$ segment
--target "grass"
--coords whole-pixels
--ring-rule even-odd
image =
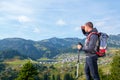
[[[19,70],[22,66],[23,65],[29,61],[29,59],[20,60],[20,59],[15,58],[13,59],[9,59],[4,61],[3,63],[6,64],[6,68],[12,67],[10,68],[14,69]],[[34,63],[36,63],[36,61],[31,61]]]
[[[17,59],[13,60],[8,60],[10,61],[7,60],[3,62],[10,65],[16,65],[25,64],[28,60],[27,59],[23,60],[17,60],[19,59],[15,60]]]
[[[51,60],[48,58],[44,57],[39,59],[36,61],[45,60]]]

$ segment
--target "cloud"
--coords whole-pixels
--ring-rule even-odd
[[[66,25],[66,22],[64,20],[60,19],[56,22],[57,25],[62,26]]]
[[[100,27],[101,26],[105,25],[105,21],[99,21],[101,22],[96,22],[95,25],[96,26]]]
[[[23,16],[18,16],[17,18],[20,23],[31,22],[31,19],[26,16],[25,16],[21,15]]]
[[[118,34],[119,33],[119,29],[118,29],[120,25],[119,24],[119,18],[116,18],[116,16],[113,17],[109,16],[104,18],[98,19],[96,19],[95,23],[95,27],[97,27],[97,28],[100,32],[104,32],[108,34]]]
[[[111,21],[111,17],[107,17],[100,19],[96,19],[95,24],[95,26],[99,26],[97,27],[104,26],[107,22]]]
[[[2,11],[4,13],[13,14],[11,15],[22,14],[32,14],[33,12],[33,8],[31,8],[31,6],[26,3],[22,0],[21,1],[19,0],[16,1],[14,0],[9,1],[5,0],[7,1],[2,1],[0,4],[0,11]]]
[[[40,33],[41,31],[39,28],[35,27],[33,31],[35,33]]]
[[[75,30],[76,31],[80,31],[82,29],[79,27],[75,27],[74,31]]]

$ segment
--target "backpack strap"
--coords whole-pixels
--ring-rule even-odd
[[[99,36],[101,35],[97,32],[91,32],[87,37],[87,42],[91,41],[90,40],[90,38],[92,34],[95,34]]]

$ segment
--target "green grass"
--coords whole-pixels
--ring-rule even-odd
[[[23,65],[29,61],[29,59],[19,60],[21,59],[8,59],[10,60],[5,60],[3,63],[7,65],[6,67],[11,67],[11,68],[19,70],[20,68],[21,66],[22,68],[22,64]],[[36,61],[31,61],[34,63],[36,63]]]
[[[51,60],[48,58],[45,57],[38,59],[38,61],[41,60]]]
[[[23,60],[18,60],[14,59],[16,60],[6,60],[5,63],[12,65],[23,64],[27,62],[28,60],[27,59]]]

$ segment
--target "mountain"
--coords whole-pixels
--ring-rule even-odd
[[[120,48],[120,34],[116,35],[111,35],[109,36],[108,45],[110,47]]]
[[[54,38],[47,39],[39,41],[28,40],[20,38],[8,38],[1,40],[0,41],[0,48],[1,52],[3,50],[15,50],[19,52],[21,54],[29,57],[34,59],[38,59],[42,57],[45,57],[52,58],[57,55],[61,53],[76,52],[77,50],[76,51],[76,46],[78,42],[84,43],[84,40],[86,39],[72,38],[58,38],[54,37]],[[111,35],[109,36],[108,45],[109,47],[120,48],[120,34],[116,35]]]
[[[0,61],[4,61],[3,60],[16,58],[21,59],[21,60],[24,59],[28,58],[28,57],[19,53],[18,51],[14,50],[7,50],[3,51],[0,51]]]
[[[47,57],[51,58],[60,53],[67,52],[71,52],[71,51],[75,52],[72,50],[76,50],[71,48],[73,47],[73,46],[79,42],[77,41],[82,41],[81,39],[75,38],[68,38],[60,39],[55,37],[53,38],[47,39],[39,41],[25,40],[26,39],[16,38],[8,38],[1,40],[0,41],[0,50],[7,50],[9,49],[16,50],[22,54],[27,56],[31,58],[37,59],[41,57]]]
[[[76,48],[73,47],[80,41],[84,42],[81,40],[83,39],[73,38],[66,38],[62,39],[54,37],[55,38],[52,38],[40,41],[38,43],[39,46],[36,48],[38,48],[45,51],[46,54],[43,54],[43,58],[45,56],[49,57],[53,57],[58,54],[61,53],[71,52],[75,52]]]
[[[30,40],[27,40],[19,38],[5,38],[7,39],[0,40],[0,50],[5,50],[9,49],[16,50],[22,54],[26,54],[24,55],[35,58],[39,58],[36,56],[40,56],[40,54],[38,55],[39,52],[38,51],[36,47],[34,46],[35,42]]]

